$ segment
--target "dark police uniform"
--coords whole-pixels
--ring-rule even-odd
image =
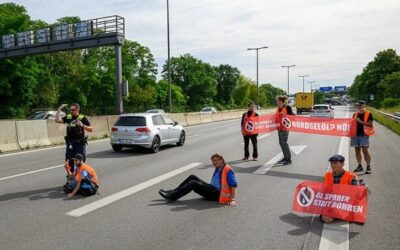
[[[81,114],[76,116],[69,114],[62,118],[64,124],[67,124],[65,140],[66,142],[66,149],[65,160],[68,161],[71,167],[73,172],[73,166],[74,166],[72,158],[77,154],[82,154],[84,157],[84,162],[86,158],[86,150],[87,138],[85,134],[84,128],[77,125],[76,123],[79,119],[86,127],[91,125],[89,121],[86,116]]]

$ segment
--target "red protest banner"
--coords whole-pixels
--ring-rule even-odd
[[[368,206],[368,200],[367,189],[361,186],[345,185],[336,184],[328,185],[320,182],[304,181],[296,186],[293,204],[293,211],[315,214],[319,214],[343,220],[364,223],[366,222]]]
[[[278,129],[276,128],[280,125],[279,121],[276,120],[276,116],[273,114],[274,115],[268,114],[270,115],[263,115],[255,117],[245,117],[244,121],[243,132],[248,135],[253,134],[266,133],[271,132]]]
[[[356,136],[356,121],[352,118],[337,118],[333,119],[315,118],[306,117],[302,116],[282,115],[268,114],[270,115],[263,115],[256,117],[245,118],[244,134],[250,134],[267,133],[276,130],[283,130],[306,133],[339,136],[353,137]]]

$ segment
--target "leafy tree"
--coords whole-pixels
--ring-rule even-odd
[[[240,71],[236,68],[226,64],[224,65],[220,65],[216,67],[214,67],[215,73],[216,71],[217,90],[216,101],[224,105],[229,105],[233,103],[233,98],[232,94],[234,89],[237,87],[239,79],[240,73]]]
[[[398,71],[392,73],[388,75],[382,80],[378,83],[378,88],[382,90],[383,90],[383,94],[385,98],[400,98],[400,71]]]
[[[186,98],[182,91],[181,87],[180,87],[175,84],[171,84],[172,105],[174,113],[175,112],[181,112],[186,110],[184,108],[186,104]],[[160,80],[157,84],[157,103],[159,107],[164,109],[167,111],[168,105],[169,107],[168,90],[168,81],[164,80]]]

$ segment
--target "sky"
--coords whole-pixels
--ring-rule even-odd
[[[379,51],[390,48],[400,51],[400,0],[283,0],[279,1],[257,0],[170,0],[170,28],[171,56],[178,56],[187,53],[213,65],[228,64],[238,68],[244,75],[256,81],[256,52],[246,50],[250,47],[268,46],[268,49],[259,50],[259,83],[270,83],[287,91],[287,71],[282,65],[297,65],[290,70],[290,94],[302,90],[302,79],[298,75],[309,75],[305,80],[305,90],[309,91],[311,86],[310,81],[315,81],[314,85],[325,86],[351,85],[355,77]],[[126,39],[137,41],[151,50],[159,67],[159,73],[167,58],[167,23],[166,0],[79,0],[59,1],[20,0],[12,2],[25,6],[32,19],[41,19],[51,24],[63,16],[78,16],[85,20],[104,16],[117,15],[124,17],[126,24]]]

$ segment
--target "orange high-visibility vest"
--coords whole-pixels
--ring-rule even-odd
[[[283,115],[287,115],[287,112],[286,105],[284,106],[283,107],[281,111]],[[280,115],[278,114],[280,114],[279,110],[279,106],[276,110],[276,114]]]
[[[363,128],[364,126],[364,134],[368,136],[371,136],[375,134],[375,129],[372,123],[372,127],[365,126],[364,124]],[[370,115],[370,112],[366,111],[365,110],[364,118],[364,122],[368,122],[368,119]],[[356,112],[353,116],[353,118],[357,118],[359,113],[360,112]]]
[[[226,164],[223,168],[222,170],[221,177],[221,188],[219,200],[220,203],[225,204],[230,203],[232,200],[232,188],[228,186],[227,177],[229,171],[233,171],[231,167],[230,166]]]
[[[251,133],[245,132],[247,131],[243,128],[246,126],[246,121],[245,119],[243,123],[242,126],[242,131],[244,135],[250,135],[253,133],[249,132]],[[245,118],[247,117],[248,118],[252,117],[256,117],[256,113],[253,111],[249,117],[247,112],[245,113],[244,114]]]
[[[351,172],[347,171],[345,171],[341,178],[340,183],[341,184],[347,185],[351,185],[351,183],[354,177],[358,176],[357,175]],[[334,172],[330,171],[325,174],[324,183],[328,185],[333,184],[334,184],[334,178],[333,173]]]
[[[98,181],[96,172],[95,171],[91,166],[84,164],[82,166],[78,168],[78,171],[76,176],[75,179],[78,183],[80,181],[82,177],[81,176],[82,171],[87,171],[92,177],[91,181],[98,185]]]

